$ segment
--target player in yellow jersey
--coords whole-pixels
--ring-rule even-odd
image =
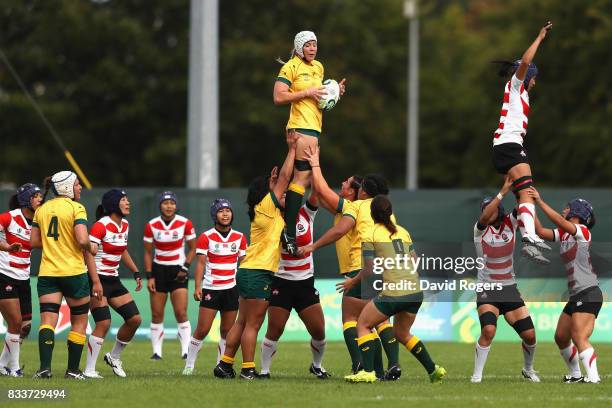
[[[227,335],[225,352],[213,372],[217,378],[235,378],[235,373],[233,367],[234,357],[239,347],[242,347],[243,362],[240,377],[249,380],[260,377],[255,368],[254,358],[258,332],[264,320],[269,301],[272,276],[278,270],[280,258],[280,236],[285,225],[282,214],[284,203],[284,194],[291,178],[299,136],[294,133],[287,133],[288,154],[279,172],[275,166],[270,176],[261,176],[252,181],[248,189],[247,203],[249,207],[249,217],[251,221],[250,236],[250,244],[247,249],[246,255],[237,272],[237,285],[240,296],[238,318]]]
[[[387,194],[389,190],[386,180],[382,177],[377,175],[369,175],[363,178],[357,196],[358,200],[344,206],[342,213],[335,225],[311,246],[300,248],[300,253],[306,253],[331,243],[348,239],[349,244],[343,251],[348,254],[352,269],[343,275],[346,279],[356,276],[361,268],[361,241],[368,230],[374,223],[371,217],[369,207],[372,198],[379,194]],[[344,293],[342,304],[343,332],[346,344],[351,356],[353,373],[359,371],[360,359],[356,333],[357,318],[366,304],[370,295],[361,291],[358,286]],[[393,334],[392,325],[388,322],[383,322],[376,328],[381,341],[377,345],[375,361],[377,375],[387,380],[397,380],[401,375],[401,369],[399,363],[399,346]],[[307,155],[313,167],[313,185],[315,189],[322,188],[320,168],[318,158],[318,148],[307,150]],[[382,357],[379,345],[383,347],[388,358],[388,368],[386,373],[382,366]]]
[[[372,285],[374,290],[381,292],[364,307],[359,317],[357,325],[358,342],[363,362],[363,369],[356,374],[345,376],[346,380],[352,382],[375,382],[377,378],[374,368],[374,354],[375,344],[378,340],[374,330],[376,326],[394,316],[393,327],[396,339],[408,349],[426,369],[432,383],[439,383],[446,374],[446,370],[433,362],[425,346],[418,337],[412,335],[410,331],[423,300],[423,294],[419,286],[418,274],[412,261],[416,256],[411,247],[412,241],[409,233],[392,220],[392,204],[386,196],[378,195],[371,202],[371,216],[375,223],[362,240],[364,260],[364,267],[356,277],[347,279],[336,285],[344,292],[361,285]],[[382,279],[370,280],[372,273],[382,275]]]
[[[33,219],[31,237],[31,247],[43,249],[37,284],[40,306],[41,322],[39,332],[40,369],[35,373],[35,378],[51,378],[51,363],[55,337],[54,331],[57,324],[61,302],[64,296],[70,308],[72,330],[68,333],[68,367],[64,377],[72,379],[85,379],[79,367],[82,352],[86,339],[85,333],[90,301],[90,287],[87,271],[92,282],[92,293],[101,301],[102,287],[97,274],[93,256],[94,248],[90,243],[87,228],[87,216],[85,208],[78,202],[82,188],[76,175],[69,171],[62,171],[45,180],[45,198],[51,189],[55,196],[37,209]]]
[[[288,253],[295,256],[297,252],[296,239],[296,221],[306,189],[310,183],[311,177],[311,168],[305,156],[305,150],[310,146],[317,146],[322,129],[322,112],[318,107],[318,102],[325,94],[325,89],[322,85],[324,78],[324,66],[316,59],[318,42],[316,35],[310,31],[302,31],[295,35],[291,59],[282,66],[275,83],[273,93],[273,100],[276,105],[291,104],[289,119],[286,128],[288,133],[295,133],[301,136],[297,145],[294,176],[286,195],[286,206],[284,218],[286,225],[286,231],[283,237],[283,244]],[[341,97],[345,91],[345,78],[339,82]]]

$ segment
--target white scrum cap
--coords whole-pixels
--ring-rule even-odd
[[[57,195],[67,197],[73,199],[74,197],[74,185],[77,179],[77,175],[70,171],[61,171],[54,174],[51,179],[53,192]]]
[[[297,33],[294,40],[294,50],[300,57],[304,58],[303,48],[306,43],[312,40],[317,41],[316,35],[311,31],[302,31]]]

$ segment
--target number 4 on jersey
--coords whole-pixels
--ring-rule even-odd
[[[59,238],[58,227],[58,220],[57,216],[53,216],[50,221],[48,228],[47,237],[53,238],[56,242]]]

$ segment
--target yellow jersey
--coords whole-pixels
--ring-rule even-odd
[[[239,267],[249,269],[259,269],[277,273],[280,259],[280,236],[285,224],[278,201],[273,192],[269,192],[262,201],[255,206],[255,219],[251,222],[250,235],[250,244],[246,251],[246,255]]]
[[[345,206],[342,215],[352,217],[355,221],[355,225],[350,233],[351,235],[351,250],[361,258],[362,240],[371,233],[371,231],[374,226],[374,222],[371,216],[371,203],[374,198],[369,198],[364,200],[357,200]],[[394,223],[396,222],[394,214],[390,217]]]
[[[353,229],[335,242],[340,274],[344,274],[361,269],[361,254],[359,248],[354,248],[352,245],[356,231]],[[340,197],[333,222],[334,227],[339,222],[343,215],[344,209],[352,203],[350,201]]]
[[[321,87],[324,76],[324,70],[323,65],[314,59],[310,64],[305,62],[299,56],[295,56],[282,66],[276,80],[288,84],[290,92],[299,92],[314,87]],[[318,107],[317,102],[311,98],[304,98],[291,104],[289,120],[287,124],[287,129],[300,129],[313,130],[320,133],[322,128],[322,112]]]
[[[74,231],[74,226],[78,224],[87,224],[87,213],[83,205],[66,197],[58,197],[46,202],[35,211],[32,226],[40,229],[42,244],[42,257],[38,276],[52,276],[56,277],[80,275],[86,272],[82,250],[76,242]]]
[[[404,296],[420,292],[418,274],[414,267],[411,256],[412,246],[412,240],[410,234],[402,227],[396,224],[397,232],[393,234],[382,224],[375,224],[368,234],[362,238],[363,252],[364,258],[373,260],[375,276],[382,274],[383,285],[380,295],[393,297]],[[394,259],[393,266],[389,268],[385,264],[385,259]]]

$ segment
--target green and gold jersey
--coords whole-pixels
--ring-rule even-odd
[[[340,274],[344,274],[361,269],[361,253],[360,248],[352,246],[355,239],[356,231],[353,229],[335,242]],[[343,211],[351,204],[351,201],[340,198],[339,201],[337,211],[332,224],[335,225],[339,222],[343,215]]]
[[[382,224],[375,224],[371,229],[369,234],[363,238],[363,255],[366,263],[372,261],[374,266],[374,273],[379,276],[382,272],[382,289],[379,295],[395,297],[408,295],[420,292],[418,274],[414,267],[411,256],[412,246],[412,240],[410,234],[402,227],[396,224],[397,232],[393,234]]]
[[[281,69],[276,80],[282,82],[288,85],[291,92],[299,92],[314,87],[321,87],[324,76],[324,69],[322,64],[314,59],[311,63],[306,63],[298,56],[293,56]],[[320,133],[322,129],[322,111],[318,108],[317,103],[313,98],[304,98],[291,104],[290,114],[286,129],[302,129],[313,130]]]
[[[74,228],[77,224],[87,224],[87,214],[83,205],[66,197],[57,197],[46,202],[35,211],[32,226],[40,229],[42,244],[42,257],[38,276],[49,276],[58,277],[79,275],[86,272],[82,250],[75,239]]]
[[[278,201],[273,192],[269,192],[260,203],[255,206],[255,219],[251,222],[250,235],[250,244],[247,249],[245,259],[241,262],[240,267],[244,269],[259,269],[269,271],[276,273],[278,271],[280,256],[280,239],[281,233],[285,225]]]

